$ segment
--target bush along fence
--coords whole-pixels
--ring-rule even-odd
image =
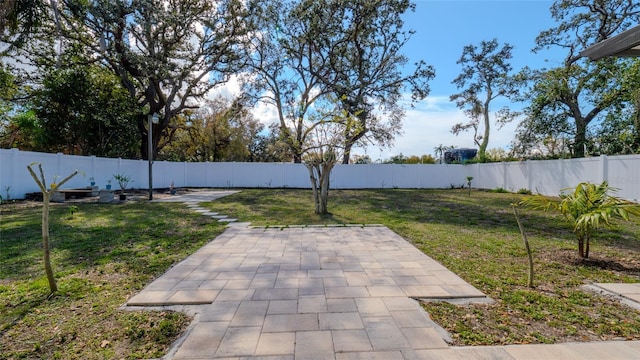
[[[458,188],[466,186],[468,177],[473,177],[473,188],[495,189],[499,188],[514,192],[524,189],[544,195],[558,195],[562,189],[573,187],[582,182],[600,183],[605,180],[613,187],[619,189],[617,194],[622,198],[634,201],[640,200],[640,155],[635,155],[621,156],[603,156],[590,158],[461,165],[451,164],[418,164],[414,165],[382,164],[337,165],[332,172],[331,189],[388,188]],[[131,160],[42,153],[20,151],[16,149],[0,149],[0,193],[4,199],[23,199],[27,193],[39,191],[27,172],[27,166],[33,163],[42,163],[50,175],[63,175],[77,170],[85,176],[76,176],[65,185],[69,188],[85,188],[93,181],[102,190],[110,182],[114,183],[113,174],[126,174],[131,177],[132,188],[148,189],[148,162],[144,160]],[[168,189],[172,184],[176,187],[246,188],[311,188],[307,169],[302,164],[282,163],[194,163],[155,161],[153,167],[153,184],[155,189]]]

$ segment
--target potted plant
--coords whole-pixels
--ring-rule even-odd
[[[122,201],[126,200],[126,196],[125,192],[126,188],[131,181],[132,183],[132,179],[131,176],[122,174],[116,174],[112,176],[116,179],[121,189],[121,192],[119,196]]]

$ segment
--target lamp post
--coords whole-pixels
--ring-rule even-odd
[[[153,200],[153,182],[152,178],[153,178],[152,174],[153,156],[153,143],[152,128],[152,124],[157,124],[159,121],[158,116],[155,112],[154,114],[148,114],[148,162],[149,184],[149,200]]]

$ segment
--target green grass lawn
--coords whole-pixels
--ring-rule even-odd
[[[469,196],[467,190],[378,190],[332,191],[329,202],[330,216],[314,216],[311,190],[287,190],[263,189],[244,191],[206,205],[212,209],[255,225],[334,224],[384,224],[494,299],[497,303],[490,305],[457,306],[446,304],[424,304],[431,316],[451,332],[457,344],[494,344],[599,340],[604,339],[640,339],[640,312],[620,305],[617,301],[582,291],[581,285],[593,282],[637,282],[640,271],[640,222],[620,223],[615,230],[606,230],[593,241],[590,261],[579,260],[572,233],[560,220],[547,214],[523,209],[522,215],[534,253],[536,276],[534,289],[526,289],[527,263],[525,250],[509,204],[519,199],[519,195],[476,191]],[[51,213],[52,261],[60,290],[53,298],[47,298],[48,288],[41,260],[40,207],[32,202],[0,205],[0,359],[122,359],[152,358],[161,356],[190,321],[186,315],[169,312],[132,312],[119,309],[128,299],[156,277],[223,231],[223,225],[186,209],[185,205],[129,202],[125,204],[75,204],[77,212],[68,204],[54,206]]]
[[[50,231],[51,235],[52,262],[60,291],[51,298],[47,297],[49,290],[43,268],[40,226],[41,206],[34,203],[21,203],[0,205],[0,359],[134,359],[158,357],[165,353],[169,345],[186,327],[190,320],[184,314],[168,312],[136,312],[119,310],[129,297],[135,294],[156,277],[223,231],[223,226],[192,211],[179,204],[150,204],[142,202],[129,202],[125,204],[89,204],[57,205],[52,207]]]
[[[495,300],[493,305],[458,306],[442,303],[424,304],[426,309],[436,321],[452,333],[455,343],[461,345],[537,343],[615,339],[640,339],[640,312],[620,304],[615,300],[581,290],[582,285],[597,282],[636,282],[640,280],[640,221],[636,219],[630,223],[618,223],[615,229],[602,232],[593,240],[591,258],[584,261],[577,256],[577,246],[570,228],[559,218],[542,212],[520,209],[521,216],[533,250],[535,266],[535,289],[527,288],[527,255],[510,204],[519,201],[521,195],[474,190],[470,197],[467,190],[411,190],[390,189],[382,190],[331,191],[329,203],[330,216],[313,215],[312,192],[303,190],[246,190],[208,204],[209,208],[255,224],[271,226],[301,224],[384,224]]]

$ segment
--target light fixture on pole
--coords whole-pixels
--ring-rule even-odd
[[[149,184],[149,200],[153,200],[153,183],[152,178],[153,178],[152,174],[153,156],[153,141],[152,128],[152,124],[156,124],[159,122],[158,115],[155,113],[151,114],[148,114],[148,162]]]

